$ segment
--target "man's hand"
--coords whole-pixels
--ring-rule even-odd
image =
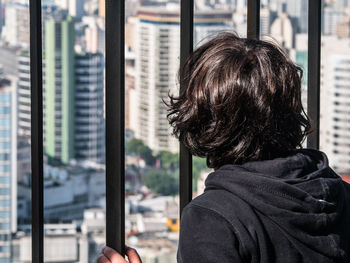
[[[120,254],[110,247],[104,246],[101,252],[102,254],[98,257],[97,262],[98,263],[128,263],[126,262],[133,263],[142,263],[142,262],[137,252],[134,248],[128,247],[126,245],[126,257],[127,255],[129,261],[126,261]]]

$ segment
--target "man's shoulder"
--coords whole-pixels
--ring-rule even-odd
[[[249,209],[249,205],[232,193],[227,191],[223,189],[211,189],[196,197],[188,204],[185,207],[186,210],[190,209],[194,209],[198,207],[205,209],[209,212],[214,212],[224,218],[231,223],[236,220],[239,215],[242,214],[242,211]]]

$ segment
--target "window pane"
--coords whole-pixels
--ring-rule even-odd
[[[328,1],[322,0],[322,17],[321,60],[321,101],[320,124],[320,149],[326,153],[329,159],[330,166],[338,173],[343,176],[350,175],[350,141],[349,122],[350,106],[349,102],[350,94],[350,81],[349,77],[350,67],[350,51],[349,47],[350,43],[350,24],[349,20],[350,10],[350,1]]]
[[[105,18],[98,14],[104,3],[100,5],[92,5],[89,1],[77,0],[75,1],[56,1],[53,7],[43,7],[43,61],[44,83],[44,202],[44,261],[49,262],[95,262],[102,246],[105,242],[105,130],[104,97],[104,79],[105,61],[104,56]]]
[[[271,42],[276,43],[284,49],[284,50],[293,61],[302,68],[303,72],[302,79],[302,101],[305,112],[307,112],[307,88],[308,54],[308,1],[300,0],[275,0],[273,1],[261,0],[260,19],[260,33],[261,39]],[[306,147],[306,139],[303,144],[303,147]]]
[[[0,83],[0,262],[20,262],[20,252],[22,248],[19,245],[19,241],[23,235],[30,239],[27,248],[31,250],[31,217],[30,213],[31,199],[30,177],[31,172],[30,131],[30,100],[29,96],[30,84],[29,64],[24,66],[20,64],[23,52],[27,53],[25,58],[29,63],[29,11],[28,2],[24,1],[2,1],[0,8],[0,29],[1,33],[0,38]],[[27,125],[24,130],[23,124]]]
[[[221,32],[236,32],[239,36],[244,37],[246,36],[247,26],[247,5],[246,1],[221,1],[217,0],[213,1],[194,0],[195,7],[194,12],[194,49],[202,45]],[[192,160],[193,174],[193,198],[203,193],[205,187],[204,183],[207,176],[213,170],[206,167],[206,159],[195,156],[194,155]]]
[[[176,75],[179,66],[180,42],[179,5],[169,1],[163,1],[158,3],[141,5],[136,1],[126,1],[126,86],[125,109],[126,117],[125,121],[126,143],[126,203],[125,228],[127,245],[134,247],[138,250],[143,262],[176,262],[176,255],[179,225],[179,198],[178,194],[179,176],[179,144],[177,139],[171,135],[171,130],[167,118],[167,109],[162,100],[168,101],[168,92],[174,95],[178,95],[178,87]]]

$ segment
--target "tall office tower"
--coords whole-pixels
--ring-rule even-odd
[[[67,164],[74,156],[74,149],[75,145],[74,134],[75,129],[74,126],[74,95],[75,87],[74,78],[75,80],[74,71],[75,58],[74,45],[74,25],[73,18],[69,16],[65,17],[56,16],[58,17],[48,19],[45,24],[45,86],[44,84],[45,94],[44,122],[45,126],[45,151],[50,161],[55,159]]]
[[[15,3],[8,3],[5,7],[5,25],[2,32],[2,38],[6,41],[13,46],[22,46],[29,47],[29,15],[28,6]]]
[[[232,21],[232,10],[227,9],[226,11],[220,10],[210,9],[212,10],[206,10],[195,12],[194,29],[194,47],[198,45],[202,44],[215,36],[219,32],[224,30],[228,30],[232,31],[233,26]]]
[[[70,15],[74,17],[78,20],[81,20],[84,14],[84,0],[69,0],[68,6],[69,14]]]
[[[349,75],[350,67],[350,38],[339,38],[336,36],[322,36],[321,63],[321,106],[320,149],[326,152],[328,156],[330,165],[340,174],[350,174],[350,135],[349,131],[350,123],[350,106],[349,101],[350,95],[349,91],[350,87],[350,79]]]
[[[82,53],[76,55],[75,74],[76,79],[75,92],[75,159],[80,160],[88,160],[101,163],[104,162],[105,129],[104,122],[104,56],[100,53]]]
[[[105,16],[105,0],[98,0],[98,14],[99,16],[104,18]]]
[[[334,8],[338,11],[342,11],[347,7],[350,2],[349,0],[338,0],[334,1]]]
[[[342,22],[347,18],[347,14],[343,10],[339,11],[335,10],[332,6],[327,6],[322,9],[323,13],[323,17],[321,26],[322,28],[322,33],[325,35],[332,35],[336,34],[336,28],[338,24]]]
[[[289,16],[290,16],[297,21],[296,22],[297,28],[296,33],[307,33],[308,29],[308,1],[302,0],[286,0],[287,8],[287,12]]]
[[[138,10],[138,15],[139,21],[137,25],[136,52],[136,77],[135,84],[138,102],[135,111],[137,123],[130,123],[131,129],[135,131],[135,137],[141,139],[152,149],[156,151],[163,150],[178,151],[179,143],[171,134],[171,130],[168,121],[166,117],[167,111],[162,99],[167,100],[168,90],[172,94],[178,94],[178,87],[176,84],[176,77],[179,64],[180,37],[179,18],[179,12],[166,10],[164,8],[150,7],[145,7]],[[196,12],[195,17],[195,35],[194,44],[200,39],[214,31],[228,28],[227,23],[231,22],[233,12],[227,11],[220,12],[211,10],[210,12]]]
[[[262,7],[260,11],[260,36],[264,36],[268,35],[270,31],[270,27],[272,22],[276,17],[276,12],[271,11],[268,7]]]
[[[339,37],[344,38],[350,38],[350,18],[349,16],[346,20],[340,23],[336,26],[336,33]]]
[[[247,6],[247,0],[233,0],[232,3],[233,1],[233,5],[236,10],[238,10],[245,9]]]
[[[11,252],[10,248],[11,242],[11,232],[15,232],[17,227],[17,221],[16,208],[17,204],[16,199],[17,194],[16,189],[17,184],[16,179],[16,152],[16,123],[15,118],[16,114],[15,109],[15,94],[14,79],[10,80],[4,77],[1,71],[0,76],[0,248],[0,262],[10,262],[11,257]]]
[[[18,123],[18,135],[30,137],[31,114],[30,103],[30,59],[28,51],[21,51],[17,56],[18,77],[17,88],[17,105],[18,109],[17,113],[18,115],[17,119]]]
[[[89,52],[95,53],[99,52],[104,53],[105,51],[105,27],[104,18],[103,18],[96,16],[84,16],[82,19],[83,24],[86,25],[85,30],[85,50]]]
[[[61,9],[64,10],[68,10],[69,4],[69,0],[53,0],[55,1],[55,5]]]
[[[103,99],[104,93],[104,77],[103,72],[104,66],[102,53],[75,53],[74,48],[74,24],[72,16],[57,16],[46,21],[45,27],[46,31],[45,40],[45,131],[45,150],[46,154],[50,160],[57,160],[66,165],[72,159],[93,161],[100,162],[104,160],[103,154],[104,148],[104,125],[103,121],[104,107]]]
[[[295,31],[290,18],[288,14],[286,13],[280,13],[279,15],[274,21],[271,26],[271,34],[282,46],[288,50],[290,50],[294,47],[294,43]]]

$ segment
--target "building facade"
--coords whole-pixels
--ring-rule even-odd
[[[329,36],[322,39],[321,72],[321,109],[320,148],[328,154],[330,165],[340,174],[350,174],[350,138],[349,134],[350,122],[350,105],[349,101],[350,97],[350,38],[341,39],[336,36]]]
[[[100,53],[82,53],[76,54],[75,61],[75,97],[74,101],[75,109],[75,160],[88,160],[100,163],[104,163],[105,139],[104,104],[104,56]]]
[[[15,118],[16,114],[14,105],[15,101],[15,96],[14,81],[6,78],[1,73],[0,80],[0,263],[10,263],[10,257],[11,233],[16,232],[17,226],[17,220],[16,207],[17,203],[16,180],[16,135]]]
[[[171,130],[166,116],[167,112],[166,105],[162,102],[168,100],[168,92],[173,95],[177,95],[179,88],[177,84],[177,73],[179,65],[180,35],[179,16],[179,12],[170,10],[160,7],[147,8],[139,9],[138,16],[136,53],[136,77],[135,81],[138,107],[135,111],[136,117],[136,123],[130,123],[130,128],[135,131],[135,137],[143,140],[145,144],[155,151],[166,150],[174,152],[178,152],[179,144],[177,139],[171,135]],[[195,21],[194,44],[199,42],[203,38],[209,39],[213,37],[213,33],[226,29],[233,28],[228,25],[232,20],[232,12],[228,11],[223,11],[211,10],[206,12],[197,11],[195,15]]]
[[[45,151],[49,160],[56,160],[66,165],[70,160],[87,160],[99,162],[103,162],[104,158],[104,75],[103,71],[104,67],[103,55],[99,53],[76,52],[74,48],[74,21],[72,17],[68,16],[67,17],[53,18],[46,21],[45,27],[46,31],[45,40],[45,110],[44,114],[45,118]]]

